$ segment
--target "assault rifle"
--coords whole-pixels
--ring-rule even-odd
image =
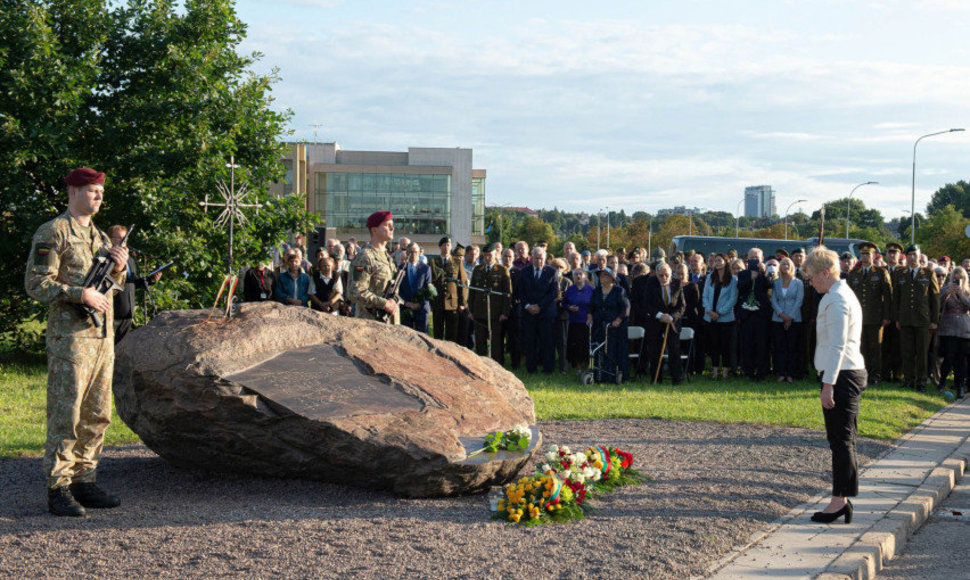
[[[108,253],[106,248],[102,248],[95,257],[93,265],[87,274],[82,285],[83,288],[93,288],[98,292],[106,296],[113,288],[123,292],[123,288],[110,276],[115,265]],[[82,304],[77,304],[82,316],[88,316],[96,328],[100,328],[103,323],[96,310],[89,306]],[[125,246],[128,239],[135,227],[134,223],[129,228],[119,246]]]
[[[396,301],[400,308],[401,300],[399,294],[400,287],[406,272],[406,268],[400,268],[395,279],[385,290],[383,298],[388,300],[392,299]],[[381,322],[390,322],[392,315],[383,309],[369,309],[376,319]]]

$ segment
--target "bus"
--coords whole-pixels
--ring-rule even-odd
[[[685,252],[692,250],[701,254],[706,258],[710,253],[726,253],[731,249],[735,249],[740,257],[744,257],[747,251],[751,248],[756,247],[762,250],[766,258],[773,257],[777,249],[784,249],[789,253],[798,248],[803,248],[807,252],[817,245],[818,238],[814,237],[804,240],[784,240],[765,238],[744,238],[705,236],[684,236],[675,236],[671,242],[668,255],[672,255],[677,252]],[[847,251],[852,253],[858,258],[860,245],[868,242],[862,239],[848,238],[827,238],[823,241],[826,247],[840,254]]]

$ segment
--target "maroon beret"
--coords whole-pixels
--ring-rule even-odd
[[[105,173],[89,168],[77,168],[65,177],[64,181],[67,185],[77,187],[92,184],[99,184],[103,185],[105,180]]]
[[[377,227],[386,221],[393,219],[392,213],[389,211],[379,211],[375,212],[369,216],[366,222],[366,227],[368,228]]]

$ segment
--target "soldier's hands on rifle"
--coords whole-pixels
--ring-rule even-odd
[[[124,246],[113,246],[108,249],[109,256],[116,265],[113,272],[117,273],[123,271],[127,266],[128,256],[129,258],[128,248]]]
[[[99,292],[94,287],[83,288],[81,299],[81,303],[101,313],[105,312],[113,305],[106,296]]]
[[[392,299],[388,299],[385,304],[383,308],[388,314],[395,314],[398,310],[398,304],[396,300]]]

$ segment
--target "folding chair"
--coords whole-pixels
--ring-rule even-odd
[[[636,353],[631,349],[628,356],[631,362],[631,368],[634,374],[638,366],[639,361],[643,355],[645,343],[645,328],[640,326],[628,326],[628,339],[630,344],[633,344],[633,341],[638,341],[639,346]]]
[[[693,359],[694,353],[694,328],[684,326],[681,330],[679,336],[681,343],[681,352],[680,356],[682,372],[685,379],[690,382],[690,365]],[[662,355],[662,360],[669,370],[669,354],[665,351]]]

